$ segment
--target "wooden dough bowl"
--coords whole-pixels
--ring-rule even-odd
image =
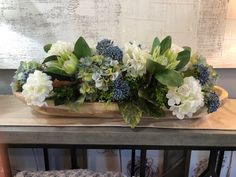
[[[65,105],[63,105],[55,106],[53,101],[52,100],[48,100],[46,101],[48,105],[48,106],[39,107],[37,106],[30,106],[33,110],[37,112],[45,115],[54,116],[69,117],[73,117],[100,118],[117,118],[121,117],[118,106],[116,103],[112,103],[107,105],[106,103],[84,103],[79,109],[79,111],[72,110],[72,109]],[[228,92],[224,89],[218,86],[214,86],[214,90],[219,96],[222,105],[224,102],[228,97]],[[200,118],[206,115],[207,115],[207,109],[204,107],[194,114],[192,118]],[[26,104],[26,102],[21,92],[13,92],[13,96],[14,95],[20,100]],[[176,117],[172,115],[170,111],[166,110],[166,114],[165,119],[176,119]]]

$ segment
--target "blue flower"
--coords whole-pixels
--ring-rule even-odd
[[[103,54],[107,48],[113,46],[113,42],[112,41],[107,39],[104,39],[99,42],[97,44],[96,48],[99,55]]]
[[[216,93],[212,92],[210,93],[208,93],[205,98],[206,105],[208,109],[208,113],[211,113],[217,111],[218,107],[219,109],[220,103],[219,97]]]
[[[118,79],[114,81],[113,84],[113,90],[112,95],[114,100],[116,101],[120,101],[125,99],[129,94],[130,88],[127,82],[120,79]]]
[[[103,54],[106,58],[107,57],[111,58],[120,62],[121,60],[122,62],[123,54],[123,53],[121,49],[117,46],[111,46],[107,48],[106,49]]]
[[[200,82],[200,83],[202,86],[206,84],[209,80],[210,74],[207,66],[205,66],[202,64],[197,64],[196,66],[195,64],[195,68],[197,69],[198,74],[198,78]]]

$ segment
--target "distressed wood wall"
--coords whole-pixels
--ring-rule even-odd
[[[163,37],[169,34],[173,36],[174,42],[180,45],[189,45],[195,50],[209,58],[209,61],[217,67],[229,67],[236,66],[236,0],[132,0],[58,0],[54,1],[46,0],[1,0],[0,5],[0,68],[16,68],[20,60],[34,59],[39,60],[43,58],[44,54],[41,47],[46,43],[54,42],[57,40],[64,40],[74,42],[78,36],[82,35],[88,40],[91,45],[96,45],[93,43],[105,37],[113,39],[121,44],[134,40],[148,47],[152,44],[152,39],[156,36]]]

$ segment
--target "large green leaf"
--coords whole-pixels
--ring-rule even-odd
[[[74,48],[74,53],[78,59],[83,58],[81,57],[86,57],[91,56],[91,50],[87,43],[83,37],[80,37],[77,41]]]
[[[154,51],[157,46],[160,45],[160,41],[158,37],[156,37],[153,42],[151,52],[152,55]]]
[[[168,36],[162,40],[160,44],[160,53],[161,55],[165,53],[165,51],[171,48],[172,40],[171,36]]]
[[[178,87],[182,85],[183,83],[183,78],[177,71],[173,70],[165,70],[161,72],[160,72],[155,75],[155,77],[161,84],[174,87]]]
[[[52,44],[46,44],[43,48],[46,53],[51,49]]]
[[[45,58],[42,64],[46,63],[50,61],[54,61],[57,60],[57,56],[55,55],[51,55],[53,56],[47,56],[49,57]]]
[[[177,61],[178,59],[180,61],[178,65],[176,66],[176,70],[180,70],[181,69],[186,65],[187,65],[190,59],[191,55],[191,54],[190,50],[185,50],[180,52],[179,52],[177,57]]]
[[[138,106],[131,102],[124,102],[119,104],[119,108],[121,112],[123,119],[128,125],[130,125],[131,128],[135,128],[136,126],[140,121],[142,116],[142,112],[139,108]]]
[[[162,65],[150,59],[148,59],[146,65],[146,67],[147,71],[151,73],[152,74],[156,74],[154,73],[160,72],[164,70],[165,70],[165,66]]]

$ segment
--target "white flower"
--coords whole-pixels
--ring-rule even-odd
[[[95,87],[99,89],[100,90],[107,91],[108,89],[108,87],[106,83],[102,77],[101,74],[100,74],[96,72],[96,74],[95,72],[92,76],[92,78],[95,82]]]
[[[26,83],[23,85],[23,89],[22,93],[28,105],[43,106],[47,106],[45,100],[53,89],[51,78],[46,74],[38,70],[35,70],[35,72],[30,74],[29,75],[29,76]]]
[[[50,49],[47,53],[48,56],[55,55],[60,55],[62,53],[69,52],[73,52],[74,48],[73,44],[68,42],[60,41],[55,42],[57,43],[52,44],[51,48]]]
[[[132,43],[127,43],[125,46],[125,51],[124,53],[123,62],[129,75],[130,75],[133,77],[144,76],[142,75],[146,73],[146,63],[147,59],[151,57],[147,50],[143,50],[134,42]]]
[[[184,83],[182,86],[178,87],[173,87],[169,88],[169,90],[166,96],[168,99],[168,105],[170,106],[169,110],[172,111],[173,116],[174,115],[178,117],[176,118],[182,119],[187,115],[188,117],[192,117],[193,113],[195,113],[199,109],[204,106],[204,98],[203,94],[201,90],[201,86],[198,80],[191,76],[192,77],[188,77],[184,78]]]

